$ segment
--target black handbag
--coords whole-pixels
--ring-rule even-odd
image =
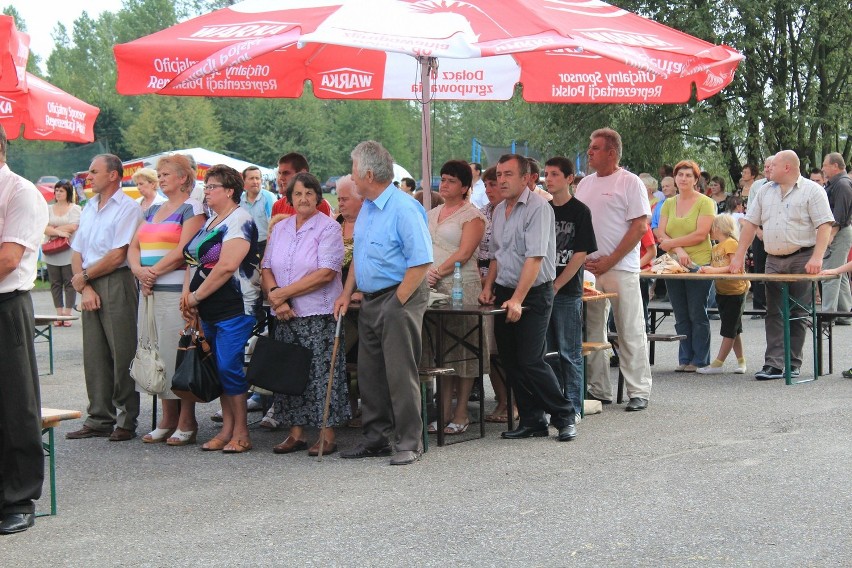
[[[188,323],[186,327],[181,333],[178,346],[175,371],[172,381],[172,392],[183,400],[191,402],[210,402],[222,395],[222,388],[212,347],[203,334],[197,317],[193,322]]]
[[[265,336],[258,336],[246,375],[248,383],[277,394],[300,395],[305,391],[310,375],[313,352],[310,348],[275,340]]]

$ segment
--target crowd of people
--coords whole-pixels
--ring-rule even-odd
[[[821,273],[845,274],[852,237],[852,188],[842,156],[830,153],[822,167],[825,187],[800,175],[798,156],[787,149],[766,160],[762,182],[754,166],[746,165],[736,195],[726,194],[724,178],[708,175],[688,159],[662,171],[660,180],[621,167],[622,142],[618,133],[606,127],[592,132],[587,154],[590,173],[578,181],[572,161],[557,155],[540,164],[522,155],[506,154],[484,172],[480,164],[451,159],[440,168],[440,186],[429,212],[418,202],[413,180],[393,181],[393,158],[379,142],[364,141],[351,152],[352,172],[336,181],[339,209],[336,217],[304,155],[285,153],[278,163],[279,197],[263,188],[259,170],[213,166],[204,173],[203,201],[193,197],[197,171],[188,157],[174,154],[133,175],[143,197],[134,201],[122,191],[123,166],[117,155],[96,155],[87,174],[94,195],[81,211],[71,183],[59,181],[49,209],[30,183],[0,167],[0,312],[32,338],[32,304],[29,297],[41,240],[64,240],[45,254],[57,317],[68,315],[78,302],[82,311],[84,370],[89,405],[83,427],[65,435],[70,439],[102,437],[118,442],[136,438],[142,391],[128,372],[138,344],[151,340],[150,313],[154,314],[158,350],[167,370],[160,421],[141,441],[176,446],[195,445],[199,431],[194,403],[171,392],[180,333],[186,325],[198,327],[212,346],[221,390],[221,430],[200,449],[235,454],[253,449],[246,412],[263,406],[262,428],[289,430],[274,453],[340,454],[346,460],[390,455],[393,466],[415,463],[421,456],[423,426],[418,368],[435,364],[434,328],[423,323],[430,289],[451,295],[455,271],[461,275],[464,304],[495,304],[505,311],[489,323],[483,346],[474,338],[445,356],[456,361],[453,375],[443,378],[444,434],[464,434],[471,422],[467,402],[479,370],[475,355],[485,355],[498,406],[482,419],[503,423],[517,415],[518,426],[501,434],[506,440],[548,436],[552,425],[560,442],[574,440],[585,398],[612,403],[612,384],[605,352],[588,356],[587,390],[583,391],[582,329],[590,342],[605,342],[611,320],[618,333],[618,362],[632,412],[648,409],[653,384],[647,348],[648,279],[640,276],[657,254],[668,254],[689,271],[737,274],[764,264],[766,273]],[[32,525],[33,500],[39,497],[42,474],[37,373],[31,342],[0,362],[0,381],[22,383],[15,396],[0,400],[2,532],[16,532]],[[676,372],[725,373],[724,361],[732,349],[738,361],[734,373],[747,372],[740,335],[749,282],[668,279],[665,293],[671,301],[680,342]],[[310,350],[311,368],[304,392],[249,400],[244,347],[270,321],[269,336]],[[778,285],[768,283],[762,296],[754,289],[754,307],[765,306],[766,356],[756,379],[780,378],[784,372]],[[823,286],[823,305],[832,311],[852,309],[848,281],[837,280]],[[339,450],[334,431],[359,413],[363,438],[356,447]],[[804,321],[791,323],[792,373],[799,374],[805,330]],[[712,360],[708,302],[720,308],[722,343]],[[611,299],[582,306],[586,278]],[[456,336],[467,335],[476,318],[455,316],[448,325]],[[806,304],[806,283],[790,285],[790,295]],[[347,361],[357,361],[357,394],[347,375]],[[10,326],[1,327],[0,340],[13,344]],[[344,356],[330,356],[337,338]],[[0,159],[5,160],[6,138],[0,137]]]

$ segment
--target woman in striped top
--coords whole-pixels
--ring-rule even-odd
[[[160,355],[164,363],[166,372],[166,389],[156,395],[162,400],[162,417],[156,429],[143,437],[145,443],[165,442],[177,446],[194,443],[198,434],[194,404],[180,400],[171,392],[171,381],[174,371],[178,339],[184,323],[179,306],[186,267],[183,252],[184,246],[201,227],[205,219],[201,202],[189,197],[194,185],[194,173],[188,159],[180,154],[161,158],[157,166],[158,181],[168,201],[150,207],[146,215],[146,222],[140,226],[128,252],[128,262],[139,283],[143,299],[139,304],[138,334],[141,341],[147,331],[145,301],[153,301]]]

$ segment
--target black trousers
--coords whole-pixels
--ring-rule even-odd
[[[34,501],[41,496],[44,473],[44,455],[42,446],[39,385],[34,346],[34,321],[32,300],[29,292],[0,294],[0,513],[34,513]]]
[[[552,425],[558,428],[574,423],[577,410],[564,394],[550,365],[545,361],[546,347],[546,335],[553,305],[554,292],[552,283],[548,282],[530,289],[523,304],[524,308],[520,320],[514,323],[507,323],[504,315],[496,316],[494,324],[499,356],[504,368],[508,384],[513,390],[517,403],[520,419],[520,426],[537,428],[548,426],[544,413],[550,413]],[[500,306],[513,295],[515,290],[497,285],[495,289],[496,305]]]

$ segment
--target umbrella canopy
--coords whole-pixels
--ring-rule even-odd
[[[430,100],[508,100],[520,82],[524,99],[531,102],[570,103],[674,103],[707,98],[728,85],[742,56],[731,48],[711,44],[597,0],[288,0],[248,0],[114,48],[118,68],[117,91],[127,95],[146,94],[247,97],[298,97],[309,79],[318,98],[347,99],[405,99],[422,101],[427,118]],[[429,121],[423,119],[424,187],[429,187]]]
[[[18,137],[21,125],[24,125],[24,138],[32,140],[46,140],[72,142],[92,142],[94,138],[93,126],[100,109],[82,101],[32,74],[26,73],[26,89],[0,90],[0,124],[4,128],[9,139],[14,139]]]
[[[0,15],[0,90],[6,90],[18,88],[26,88],[26,66],[29,54],[29,44],[30,40],[28,35],[17,30],[13,16]]]

